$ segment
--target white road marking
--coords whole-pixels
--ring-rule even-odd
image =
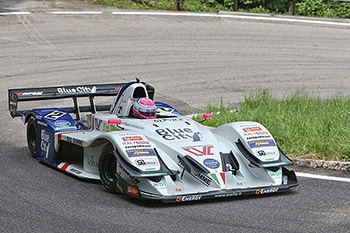
[[[329,21],[317,20],[313,20],[293,18],[266,17],[259,16],[233,15],[228,14],[202,13],[178,12],[112,12],[113,15],[140,15],[163,16],[179,16],[202,17],[223,18],[242,19],[263,21],[284,22],[312,24],[325,25],[339,26],[350,27],[350,23],[342,22]],[[103,11],[55,11],[51,12],[46,12],[50,14],[63,15],[94,15],[103,14]],[[27,15],[31,12],[1,12],[0,16],[9,15]]]
[[[145,15],[164,16],[187,16],[206,17],[220,17],[220,15],[211,13],[184,13],[178,12],[180,13],[172,12],[112,12],[112,14],[117,15]]]
[[[185,13],[165,12],[112,12],[113,15],[142,15],[165,16],[181,16],[202,17],[225,18],[241,19],[254,20],[266,21],[283,22],[294,22],[298,23],[315,24],[324,25],[341,26],[350,27],[350,23],[336,22],[332,21],[312,20],[301,19],[293,18],[289,18],[267,17],[252,16],[236,15],[215,14],[211,13]]]
[[[103,12],[99,11],[56,11],[52,12],[46,12],[50,14],[65,15],[84,15],[103,14]]]
[[[299,172],[295,172],[297,177],[303,177],[317,179],[329,180],[333,181],[350,182],[350,178],[337,177],[329,176],[319,175],[315,174],[303,173]]]
[[[29,12],[0,12],[0,16],[13,15],[27,15],[31,13]]]

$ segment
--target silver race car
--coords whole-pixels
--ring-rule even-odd
[[[263,125],[255,122],[236,122],[222,125],[217,128],[206,127],[187,116],[182,116],[177,110],[167,104],[155,102],[156,112],[151,118],[135,115],[135,107],[140,99],[151,99],[147,102],[152,104],[155,90],[152,86],[136,80],[136,82],[111,84],[50,87],[44,88],[9,89],[9,109],[12,117],[20,117],[27,126],[27,138],[29,150],[34,157],[45,163],[81,178],[101,180],[102,184],[109,192],[125,194],[133,198],[159,200],[166,202],[180,202],[254,194],[259,195],[286,191],[298,185],[295,173],[283,167],[292,163],[278,147],[273,137]],[[23,101],[48,100],[61,98],[73,98],[74,107],[54,108],[41,108],[29,110],[18,110],[18,103]],[[94,98],[100,96],[116,96],[112,105],[96,105]],[[79,98],[89,98],[89,106],[79,106],[78,102]],[[205,119],[213,115],[204,114]]]

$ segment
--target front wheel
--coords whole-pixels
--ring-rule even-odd
[[[103,185],[107,190],[109,192],[114,193],[118,193],[117,188],[117,180],[118,182],[117,173],[117,163],[116,158],[114,154],[114,150],[113,146],[109,144],[104,148],[100,157],[98,166],[100,178]]]
[[[27,126],[27,139],[28,147],[33,157],[36,158],[37,156],[38,139],[38,135],[37,124],[35,118],[32,116],[31,116],[28,121]]]

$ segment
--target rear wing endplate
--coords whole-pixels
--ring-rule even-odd
[[[23,115],[27,110],[18,110],[18,102],[47,100],[68,98],[72,98],[74,102],[74,107],[62,108],[63,109],[70,113],[75,113],[78,120],[80,117],[80,112],[89,112],[96,113],[96,111],[108,111],[111,105],[100,105],[96,106],[94,100],[94,96],[116,96],[119,92],[119,90],[127,83],[115,83],[113,84],[83,85],[69,86],[44,87],[36,88],[9,89],[8,92],[9,106],[9,110],[12,117],[18,117]],[[88,97],[90,101],[90,106],[79,106],[77,100],[80,97]]]

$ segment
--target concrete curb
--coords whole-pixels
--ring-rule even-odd
[[[330,170],[345,171],[350,172],[350,162],[330,161],[321,160],[309,159],[293,159],[293,164],[300,167],[317,168],[322,168]]]
[[[272,18],[270,17],[281,18],[294,19],[311,20],[322,21],[339,22],[350,23],[350,19],[342,18],[337,18],[317,17],[308,16],[296,15],[284,15],[280,14],[264,13],[258,13],[244,12],[224,11],[219,11],[218,15],[239,15],[244,16],[261,17]]]

